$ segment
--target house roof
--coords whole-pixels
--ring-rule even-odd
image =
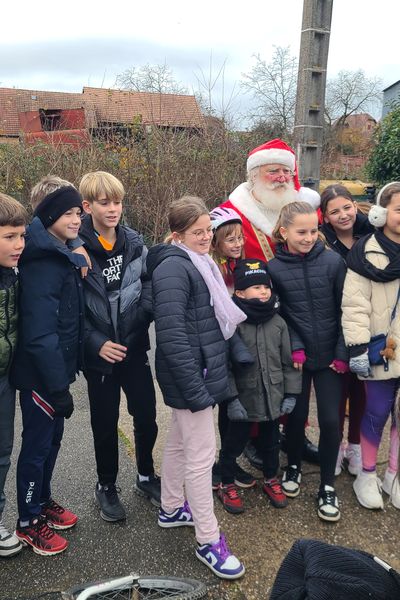
[[[392,88],[393,87],[399,84],[400,82],[400,80],[398,80],[387,87],[383,89],[383,92],[385,92]]]
[[[18,114],[23,112],[52,109],[63,109],[84,108],[82,94],[76,93],[52,92],[44,91],[7,88],[0,88],[0,134],[5,135],[18,135],[21,129]]]
[[[154,124],[161,126],[180,127],[204,127],[204,121],[200,109],[194,96],[186,95],[151,93],[147,92],[137,92],[99,88],[83,87],[83,96],[85,103],[95,110],[98,121],[117,123],[130,123],[139,115],[143,124],[149,125]]]
[[[100,88],[84,87],[82,93],[55,92],[7,88],[0,88],[0,135],[18,136],[21,128],[18,115],[23,112],[54,109],[68,109],[85,108],[87,128],[95,127],[98,122],[123,123],[132,123],[135,118],[140,117],[142,123],[146,125],[156,124],[162,126],[199,128],[204,127],[204,119],[194,96],[170,94],[158,94],[143,92],[133,92]]]
[[[374,117],[367,113],[358,113],[360,114],[355,114],[349,115],[346,119],[346,123],[349,127],[354,128],[361,128],[367,123],[372,120],[376,125],[377,121]]]

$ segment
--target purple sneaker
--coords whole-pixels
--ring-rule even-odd
[[[209,544],[199,545],[196,551],[197,558],[210,568],[216,576],[225,579],[236,579],[241,577],[245,571],[245,566],[229,551],[225,537],[221,532],[219,541],[214,544]]]
[[[171,513],[167,513],[161,508],[159,509],[158,526],[165,528],[169,528],[185,526],[194,526],[192,514],[189,505],[187,501],[185,501],[184,505],[178,508]]]

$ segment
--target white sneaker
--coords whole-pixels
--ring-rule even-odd
[[[369,472],[361,471],[357,476],[357,477],[353,484],[353,488],[359,503],[366,508],[371,509],[383,509],[383,501],[381,491],[382,484],[381,481],[377,476],[376,472]]]
[[[345,451],[346,445],[345,447],[345,442],[341,442],[338,453],[335,470],[335,476],[339,476],[341,474],[343,465],[343,460],[345,456]]]
[[[383,481],[382,488],[385,493],[389,495],[391,503],[398,509],[400,509],[400,483],[397,474],[391,472],[387,469],[385,473],[384,479]]]
[[[350,474],[355,476],[359,474],[362,470],[362,465],[361,448],[360,444],[351,444],[349,443],[345,451],[344,456],[348,463],[348,470]]]
[[[334,522],[338,521],[340,518],[340,514],[339,505],[336,493],[333,487],[325,485],[322,491],[318,491],[318,508],[317,513],[320,518],[327,521]]]
[[[10,557],[20,552],[23,546],[17,537],[6,529],[1,520],[0,521],[0,556],[5,557]]]

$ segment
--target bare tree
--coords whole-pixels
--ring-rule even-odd
[[[280,130],[282,135],[290,135],[293,127],[296,97],[296,87],[298,67],[296,57],[292,56],[289,47],[279,47],[275,47],[275,49],[271,62],[269,64],[258,55],[254,55],[256,63],[249,74],[243,74],[243,80],[241,84],[244,89],[251,93],[255,101],[255,109],[252,116],[255,121],[260,122],[260,120],[266,121]]]
[[[122,89],[131,91],[148,92],[163,94],[188,94],[187,88],[175,79],[173,72],[165,63],[152,65],[148,63],[140,68],[134,67],[126,70],[116,77],[116,86]]]
[[[370,110],[374,110],[381,101],[382,80],[376,77],[372,78],[368,78],[361,69],[355,71],[341,70],[335,78],[328,80],[326,93],[325,112],[329,126],[336,120],[337,125],[342,125],[350,115]]]

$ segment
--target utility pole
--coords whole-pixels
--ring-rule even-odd
[[[298,77],[294,132],[294,143],[301,184],[319,190],[320,164],[323,138],[324,110],[327,65],[329,45],[333,0],[304,0]]]

